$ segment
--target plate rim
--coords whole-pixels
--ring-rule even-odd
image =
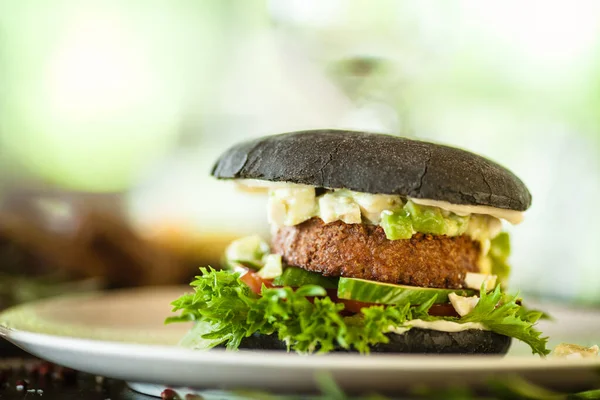
[[[483,370],[488,372],[529,371],[569,368],[600,369],[600,357],[584,359],[544,358],[531,355],[486,356],[450,355],[379,354],[361,355],[354,353],[341,353],[318,355],[304,355],[275,351],[241,350],[234,352],[223,349],[213,349],[209,351],[194,350],[173,345],[135,342],[130,340],[118,340],[100,337],[92,338],[67,333],[41,332],[30,326],[14,324],[11,316],[18,315],[17,310],[31,310],[61,302],[79,300],[81,295],[68,294],[12,307],[0,313],[0,336],[22,348],[41,346],[48,349],[62,349],[81,354],[109,354],[119,357],[129,357],[133,356],[145,359],[159,359],[192,364],[258,367],[262,366],[283,367],[298,370],[328,369],[342,372],[359,371],[367,368],[382,371],[404,371],[408,370],[449,372],[459,369],[464,371]],[[146,292],[155,297],[157,289],[167,291],[182,291],[187,287],[175,286],[137,288],[108,291],[93,291],[85,296],[100,298],[109,295],[133,295]]]
[[[299,355],[298,354],[272,351],[252,351],[248,350],[230,351],[223,349],[214,349],[207,351],[192,350],[183,347],[97,340],[22,331],[0,325],[0,336],[17,345],[32,345],[91,354],[95,353],[110,354],[118,357],[157,358],[186,363],[218,364],[223,366],[234,365],[238,367],[281,366],[298,370],[319,368],[340,371],[355,371],[367,369],[380,370],[404,370],[408,368],[412,370],[445,372],[459,369],[463,371],[482,370],[503,372],[518,370],[541,370],[571,368],[589,368],[600,367],[600,358],[567,359],[515,356],[502,357],[496,356],[426,355],[373,354],[369,355],[349,354]]]

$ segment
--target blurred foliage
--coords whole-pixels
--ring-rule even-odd
[[[310,397],[316,399],[345,400],[388,400],[399,398],[398,395],[414,400],[421,399],[435,400],[439,399],[450,400],[566,400],[600,399],[600,390],[592,390],[569,393],[555,391],[529,381],[516,375],[490,379],[487,388],[478,390],[463,384],[450,384],[446,387],[436,388],[420,385],[416,386],[404,393],[391,396],[374,393],[363,395],[349,395],[342,390],[330,374],[320,373],[315,376],[321,394]],[[240,390],[233,393],[244,399],[251,400],[282,400],[303,399],[307,396],[277,395],[259,391],[248,391]]]
[[[62,0],[42,3],[32,0],[0,2],[0,34],[4,59],[2,75],[3,90],[0,96],[0,144],[5,155],[33,174],[63,186],[88,190],[116,190],[129,187],[141,168],[163,156],[173,149],[191,89],[204,94],[210,92],[210,79],[193,80],[196,75],[209,75],[218,51],[219,11],[223,8],[215,1],[180,1],[175,3],[159,1],[90,1]]]

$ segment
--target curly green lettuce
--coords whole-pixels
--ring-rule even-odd
[[[286,342],[289,350],[300,352],[311,352],[325,353],[337,348],[354,349],[362,353],[368,353],[371,346],[390,341],[386,335],[392,327],[401,327],[412,319],[449,319],[459,323],[468,322],[480,322],[493,331],[519,339],[530,345],[534,354],[547,355],[546,340],[533,326],[542,313],[530,311],[525,312],[513,299],[504,300],[499,287],[489,295],[482,291],[480,301],[471,313],[459,319],[429,316],[428,312],[435,300],[435,294],[424,304],[414,305],[374,306],[362,309],[361,313],[351,317],[343,317],[340,312],[344,309],[344,304],[332,302],[324,288],[314,285],[306,285],[296,289],[288,287],[274,288],[263,287],[261,295],[255,294],[240,278],[239,273],[201,268],[201,274],[191,283],[195,293],[185,294],[173,302],[173,311],[180,314],[167,319],[166,323],[189,321],[196,321],[196,328],[190,334],[199,336],[195,346],[207,349],[219,345],[225,345],[227,349],[237,349],[244,338],[256,333],[266,335],[276,334],[279,339]]]
[[[490,330],[500,334],[512,337],[527,343],[531,348],[534,354],[546,355],[550,353],[546,346],[549,338],[541,336],[541,332],[535,329],[534,324],[541,318],[546,316],[543,312],[534,310],[529,310],[517,304],[518,296],[509,297],[502,294],[500,286],[497,286],[495,290],[489,293],[481,289],[479,302],[471,312],[460,319],[459,323],[474,322],[480,322]]]

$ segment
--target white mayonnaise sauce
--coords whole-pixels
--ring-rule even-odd
[[[487,329],[483,324],[470,322],[464,323],[460,323],[442,320],[428,321],[424,321],[419,319],[407,321],[403,326],[397,327],[390,327],[390,332],[401,334],[405,333],[410,327],[448,332],[459,332],[472,329],[487,330]]]
[[[476,214],[489,215],[499,219],[503,219],[514,225],[516,225],[522,222],[524,218],[524,213],[519,211],[496,208],[497,207],[484,206],[462,205],[454,204],[444,201],[426,199],[410,198],[410,200],[417,204],[436,207],[449,211],[458,215],[465,216],[471,214]]]

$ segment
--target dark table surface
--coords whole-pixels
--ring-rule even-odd
[[[10,344],[0,338],[0,400],[23,399],[32,400],[38,398],[42,400],[148,400],[157,398],[135,392],[128,388],[124,381],[109,379],[80,372],[58,366],[38,359]]]
[[[24,399],[31,400],[37,398],[44,400],[79,400],[83,399],[98,400],[148,400],[154,398],[131,391],[123,381],[102,378],[64,368],[34,358],[26,353],[16,349],[7,350],[3,348],[0,354],[0,399]]]
[[[149,400],[158,398],[136,392],[130,389],[124,381],[96,376],[66,368],[38,359],[15,347],[0,338],[0,400],[10,399],[45,400]],[[215,400],[226,400],[246,398],[260,400],[292,399],[296,400],[312,396],[280,396],[264,393],[246,393],[242,395],[223,392],[217,393],[213,391],[206,399]],[[174,393],[162,392],[162,399],[169,400],[199,400],[204,398],[199,396],[187,395],[182,398],[173,396]],[[340,396],[329,396],[317,395],[316,398],[323,400],[330,398],[340,400],[345,398],[344,394]]]

